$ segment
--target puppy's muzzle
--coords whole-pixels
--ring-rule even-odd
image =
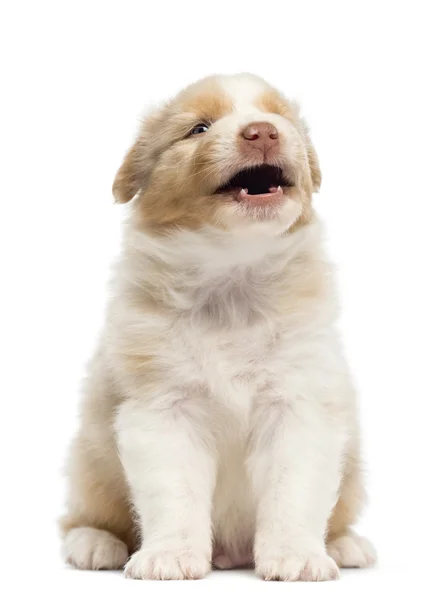
[[[242,153],[247,156],[252,156],[260,158],[265,162],[273,158],[275,154],[279,151],[279,134],[277,130],[271,123],[265,122],[251,123],[241,131],[240,135],[241,139],[240,148]]]

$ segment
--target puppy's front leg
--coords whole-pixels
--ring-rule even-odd
[[[205,412],[206,403],[202,398],[190,397],[178,390],[152,403],[136,400],[126,402],[120,409],[116,422],[116,427],[119,450],[139,519],[142,540],[141,549],[132,556],[125,569],[126,576],[137,579],[194,579],[203,577],[210,569],[211,553],[211,501],[215,478],[214,455]]]
[[[269,387],[261,392],[255,404],[250,443],[249,468],[257,501],[257,520],[255,542],[255,559],[256,571],[265,579],[318,581],[338,578],[339,573],[336,564],[326,553],[324,539],[328,518],[335,503],[340,481],[340,467],[344,436],[340,427],[324,404],[308,394],[291,398],[288,391]]]

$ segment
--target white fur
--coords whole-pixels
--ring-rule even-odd
[[[145,244],[146,265],[139,265],[146,274],[151,260],[166,260],[191,271],[199,266],[194,278],[187,277],[179,293],[172,282],[170,294],[187,319],[147,318],[129,322],[127,307],[120,313],[119,328],[131,325],[142,339],[159,339],[158,351],[166,375],[160,387],[142,380],[132,399],[120,407],[116,427],[121,455],[140,517],[144,548],[130,560],[129,573],[133,575],[149,560],[157,560],[166,551],[165,561],[178,560],[191,548],[191,558],[201,571],[211,552],[211,521],[220,538],[238,554],[246,553],[256,527],[256,566],[265,577],[300,578],[303,570],[307,579],[337,577],[337,569],[324,550],[325,525],[337,496],[341,475],[341,456],[347,441],[347,427],[340,415],[351,394],[347,382],[347,370],[330,323],[335,312],[334,305],[314,306],[312,316],[288,315],[271,325],[275,293],[268,283],[291,258],[317,243],[321,231],[316,223],[287,238],[225,236],[210,230],[197,233],[182,231],[163,242],[131,233],[135,244]],[[138,278],[131,272],[131,282]]]
[[[260,78],[250,74],[246,73],[235,76],[227,77],[220,77],[219,82],[232,99],[234,104],[235,112],[240,115],[244,115],[253,112],[260,113],[259,109],[255,106],[255,102],[266,86],[265,82]]]

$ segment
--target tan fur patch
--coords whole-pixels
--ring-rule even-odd
[[[313,145],[309,132],[308,127],[304,120],[301,121],[302,129],[302,133],[305,143],[306,149],[310,172],[312,187],[312,191],[315,192],[319,191],[321,185],[322,177],[317,153]]]
[[[277,114],[283,117],[287,118],[295,123],[294,112],[291,106],[277,90],[270,88],[261,95],[256,101],[256,105],[260,110],[271,113]]]
[[[318,252],[316,251],[297,256],[299,257],[293,262],[290,261],[287,267],[289,274],[294,273],[294,277],[289,276],[286,285],[280,290],[278,307],[281,314],[300,314],[302,319],[306,319],[311,312],[317,310],[319,305],[324,302],[329,293],[328,281],[326,279],[325,264]],[[291,228],[291,233],[297,228],[304,227],[298,220]],[[305,269],[301,271],[300,266],[301,261],[305,265]]]
[[[212,155],[211,143],[205,145],[204,151],[199,151],[203,139],[187,137],[187,133],[200,122],[211,124],[230,112],[233,108],[231,100],[226,94],[215,78],[208,78],[191,86],[179,94],[178,97],[145,121],[140,136],[127,154],[114,182],[113,191],[118,201],[127,202],[141,189],[141,193],[135,205],[135,211],[142,227],[149,226],[160,231],[173,226],[185,227],[195,229],[205,223],[211,223],[220,204],[211,197],[215,186],[214,167],[205,158]]]
[[[233,105],[232,101],[215,78],[208,78],[191,86],[182,92],[178,97],[176,103],[177,109],[183,112],[195,114],[197,118],[210,123],[221,118],[233,110]]]

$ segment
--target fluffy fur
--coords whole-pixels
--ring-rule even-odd
[[[251,564],[264,579],[317,581],[337,578],[339,567],[363,567],[374,563],[374,552],[369,543],[349,529],[364,505],[355,396],[334,325],[337,313],[330,266],[322,250],[321,226],[311,206],[311,195],[321,184],[318,160],[299,110],[260,78],[245,75],[211,77],[192,85],[147,118],[115,179],[114,192],[118,201],[132,204],[102,338],[90,367],[82,407],[80,430],[70,451],[68,510],[62,521],[65,560],[82,569],[113,569],[125,566],[126,576],[141,579],[178,579],[203,577],[213,565],[222,569]],[[224,190],[223,185],[241,169],[266,164],[278,167],[285,182],[282,192],[240,201],[239,190]],[[242,133],[250,123],[270,123],[280,136],[273,148],[250,143]],[[198,123],[205,123],[209,130],[189,135]]]

